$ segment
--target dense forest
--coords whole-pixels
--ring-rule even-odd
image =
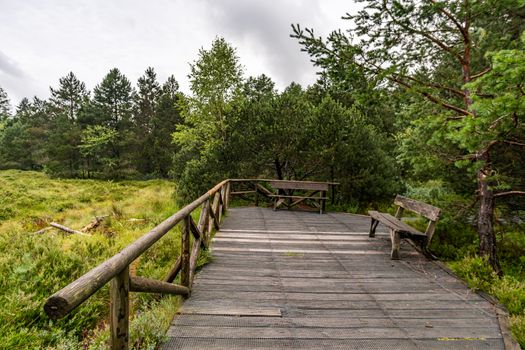
[[[336,30],[326,37],[318,37],[313,30],[293,24],[291,35],[319,69],[318,82],[305,88],[293,82],[280,92],[268,75],[246,77],[234,46],[218,36],[208,48],[202,48],[190,66],[190,94],[181,93],[175,76],[160,83],[153,68],[148,68],[134,86],[118,68],[112,69],[90,93],[72,71],[59,80],[49,99],[24,99],[12,109],[7,94],[0,88],[0,169],[41,170],[53,176],[70,178],[129,179],[174,178],[177,184],[177,196],[183,201],[191,199],[224,178],[269,178],[330,181],[340,182],[334,209],[356,212],[367,208],[387,205],[398,192],[445,209],[431,249],[442,258],[455,261],[463,277],[511,304],[514,331],[525,345],[524,286],[525,268],[525,5],[522,0],[451,1],[398,1],[362,0],[364,9],[355,15],[346,15],[351,30]]]

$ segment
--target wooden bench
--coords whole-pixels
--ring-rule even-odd
[[[277,192],[268,196],[273,199],[274,203],[273,208],[276,209],[283,205],[289,208],[291,208],[307,200],[313,200],[313,202],[319,209],[320,214],[324,213],[325,211],[326,194],[330,185],[335,185],[335,183],[304,181],[274,180],[269,180],[268,183],[271,187],[277,191]],[[301,195],[294,195],[292,191],[308,191],[308,193]]]
[[[398,206],[395,216],[389,214],[376,211],[368,211],[371,218],[371,223],[369,237],[374,237],[376,228],[379,222],[390,229],[390,235],[392,246],[391,259],[395,260],[399,260],[400,238],[408,238],[417,243],[419,243],[424,253],[427,255],[429,254],[428,247],[434,233],[436,225],[440,215],[441,210],[438,208],[425,203],[401,196],[397,195],[393,203]],[[428,219],[429,221],[425,232],[421,232],[401,220],[404,209],[414,212]]]

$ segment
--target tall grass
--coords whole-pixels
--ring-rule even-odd
[[[108,286],[103,288],[64,319],[52,321],[43,313],[43,305],[49,296],[117,252],[179,209],[173,197],[174,185],[166,180],[117,182],[86,180],[56,180],[38,172],[0,171],[0,347],[11,349],[74,349],[83,348],[92,349],[105,348],[108,335]],[[158,301],[148,294],[131,294],[131,343],[133,348],[153,349],[162,337],[179,302],[177,297],[167,297]],[[132,265],[132,272],[142,276],[161,278],[167,273],[177,256],[180,244],[180,232],[175,228]],[[68,235],[56,230],[49,230],[42,234],[33,234],[54,221],[78,230],[92,220],[94,216],[110,215],[90,236]]]

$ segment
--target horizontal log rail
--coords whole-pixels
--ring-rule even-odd
[[[128,349],[129,333],[129,292],[141,292],[180,295],[186,297],[190,296],[200,250],[207,249],[212,232],[219,229],[222,217],[226,214],[230,201],[230,197],[236,195],[254,194],[254,203],[258,206],[259,194],[269,198],[272,192],[260,184],[272,181],[263,179],[228,179],[219,183],[203,195],[174,214],[113,256],[49,297],[44,306],[44,310],[51,319],[58,319],[64,317],[110,281],[110,313],[111,349]],[[129,272],[131,263],[138,258],[179,223],[182,223],[181,238],[181,251],[172,268],[163,281],[142,277],[130,276]],[[251,189],[236,192],[232,190],[234,184],[243,184]],[[195,222],[190,214],[200,207],[201,209],[199,220]],[[171,283],[180,275],[180,285]],[[190,235],[194,237],[192,246]]]

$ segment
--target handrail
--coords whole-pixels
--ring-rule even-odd
[[[129,292],[139,292],[162,293],[189,296],[191,291],[199,254],[201,249],[206,249],[212,232],[214,228],[218,230],[222,218],[229,206],[230,196],[237,194],[231,191],[232,184],[245,182],[255,185],[253,191],[247,191],[255,194],[255,205],[258,205],[258,194],[268,195],[268,190],[259,184],[259,182],[268,182],[273,180],[259,179],[228,179],[219,183],[200,197],[171,216],[113,256],[49,297],[44,306],[44,310],[50,318],[57,319],[62,318],[86,300],[110,281],[110,315],[111,349],[128,349],[129,327]],[[162,281],[129,275],[129,265],[180,222],[184,224],[181,236],[181,253],[167,277]],[[202,206],[200,217],[196,224],[190,214],[200,206]],[[181,286],[171,283],[180,272]],[[190,234],[194,236],[193,247],[190,248]]]

